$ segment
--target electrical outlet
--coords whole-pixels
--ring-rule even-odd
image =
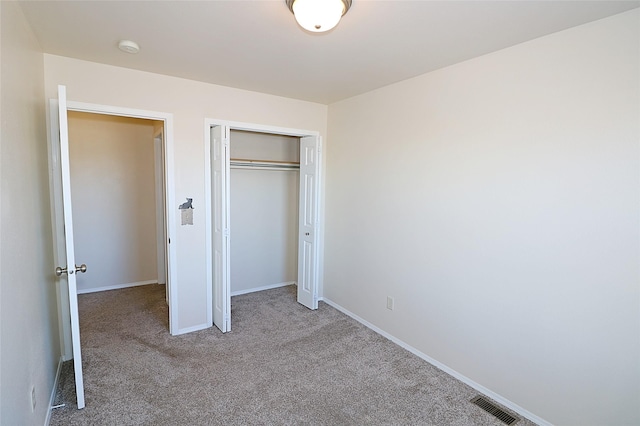
[[[35,386],[32,386],[31,393],[31,404],[32,412],[35,412],[36,406],[36,391]]]
[[[387,309],[392,310],[394,310],[394,298],[388,296],[387,299]]]

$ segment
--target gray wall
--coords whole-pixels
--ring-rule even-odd
[[[50,215],[47,144],[45,110],[43,57],[40,48],[17,3],[4,1],[0,3],[1,25],[1,133],[0,168],[1,193],[0,250],[0,360],[0,425],[43,425],[48,412],[49,402],[60,355],[55,281],[52,248],[52,224]],[[36,408],[32,413],[31,392],[35,388]]]
[[[521,44],[331,105],[328,122],[325,271],[324,296],[463,375],[554,424],[640,424],[640,293],[639,252],[640,180],[639,13],[638,9]],[[395,297],[395,311],[386,310],[386,296]]]

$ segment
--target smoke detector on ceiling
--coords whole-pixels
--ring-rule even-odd
[[[131,54],[136,54],[138,53],[140,49],[138,44],[133,41],[129,40],[121,40],[118,45],[119,49],[124,52]]]

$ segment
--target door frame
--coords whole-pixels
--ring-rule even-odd
[[[324,195],[323,175],[324,171],[324,160],[322,139],[318,131],[306,130],[232,121],[204,118],[205,177],[205,243],[207,259],[211,259],[213,247],[212,236],[212,214],[211,203],[212,199],[211,174],[212,169],[211,158],[211,128],[220,126],[229,130],[229,139],[231,130],[255,132],[297,137],[316,137],[318,141],[318,176],[316,182],[317,221],[316,226],[316,249],[313,260],[315,267],[315,283],[313,308],[317,310],[317,302],[321,299],[322,282],[324,234],[322,226],[324,215],[324,206],[322,202]],[[207,318],[209,325],[213,325],[213,270],[211,261],[208,261],[206,266],[207,292]],[[227,327],[230,331],[230,323]],[[301,236],[298,235],[298,242]]]
[[[71,101],[67,101],[67,111],[91,113],[154,120],[163,122],[164,178],[166,234],[167,239],[165,246],[167,261],[167,287],[169,310],[169,331],[171,335],[180,334],[178,320],[178,300],[176,254],[175,244],[170,244],[171,238],[176,233],[175,218],[175,212],[170,208],[174,203],[175,174],[174,165],[173,114],[161,112]],[[62,211],[62,190],[59,172],[59,127],[57,116],[59,112],[57,99],[50,99],[49,104],[48,124],[49,136],[48,140],[50,186],[54,251],[54,260],[58,265],[59,253],[64,253],[64,229]],[[58,295],[60,334],[63,360],[72,359],[69,305],[65,301],[68,297],[63,286],[58,286]]]
[[[165,142],[164,125],[157,128],[154,132],[153,138],[154,150],[154,169],[155,177],[156,205],[156,227],[157,245],[156,249],[157,259],[158,284],[164,284],[166,287],[165,299],[168,306],[169,303],[169,288],[167,284],[168,257],[167,248],[167,223],[168,219],[165,213],[167,203],[165,187],[165,174],[164,148]]]

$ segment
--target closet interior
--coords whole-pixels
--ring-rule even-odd
[[[230,130],[230,227],[232,236],[230,246],[230,284],[231,296],[273,288],[296,283],[298,278],[298,234],[300,137],[236,130]]]

